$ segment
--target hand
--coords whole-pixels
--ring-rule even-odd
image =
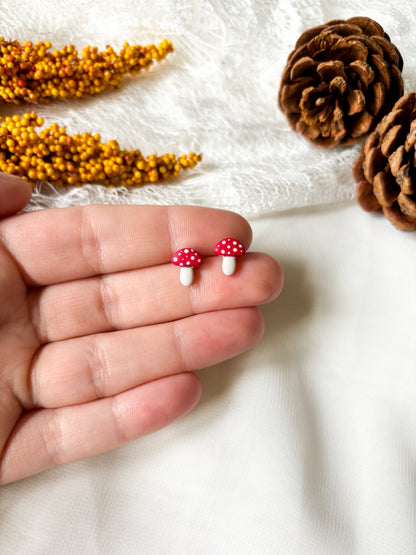
[[[263,319],[256,305],[271,301],[279,294],[284,280],[278,263],[266,255],[252,252],[239,260],[236,274],[230,278],[222,275],[220,259],[212,254],[216,241],[225,236],[237,237],[248,248],[252,233],[247,222],[235,213],[198,207],[118,206],[90,206],[45,210],[10,216],[0,221],[0,485],[56,466],[100,453],[159,429],[189,411],[199,401],[200,385],[194,372],[234,356],[252,347],[263,335]],[[0,174],[0,215],[4,217],[23,208],[30,198],[30,188],[20,179]],[[170,263],[170,257],[176,250],[187,246],[194,248],[204,257],[203,265],[196,270],[193,286],[185,287],[179,283],[179,269]]]

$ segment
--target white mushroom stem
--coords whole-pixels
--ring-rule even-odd
[[[222,268],[223,272],[225,275],[230,276],[235,272],[236,266],[236,258],[232,256],[223,256]]]
[[[192,266],[185,266],[180,268],[180,282],[185,286],[189,286],[192,284],[194,276],[193,270]]]

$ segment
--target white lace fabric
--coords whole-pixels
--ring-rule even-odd
[[[322,151],[291,130],[285,117],[277,107],[277,95],[281,73],[299,35],[307,28],[337,18],[366,15],[378,21],[401,51],[405,62],[404,75],[406,92],[414,89],[416,79],[411,70],[416,60],[415,50],[407,47],[413,40],[414,9],[410,0],[384,5],[379,0],[366,2],[365,14],[361,2],[265,0],[261,2],[248,0],[236,3],[229,0],[205,0],[190,2],[179,0],[127,0],[95,2],[89,0],[70,2],[24,0],[0,3],[1,32],[6,39],[50,41],[57,48],[72,42],[80,52],[85,45],[96,45],[104,50],[106,43],[119,50],[125,41],[134,44],[159,43],[164,37],[173,42],[175,51],[148,72],[125,78],[123,88],[78,101],[55,101],[48,105],[3,107],[3,114],[18,113],[35,109],[45,120],[45,126],[57,121],[71,133],[89,132],[100,133],[104,142],[116,138],[122,148],[138,148],[144,154],[171,152],[179,154],[195,151],[204,155],[201,164],[166,184],[146,185],[137,189],[123,187],[112,189],[93,184],[78,188],[54,188],[47,184],[37,184],[30,209],[93,203],[192,204],[232,209],[252,218],[272,211],[345,201],[353,198],[355,186],[351,173],[351,165],[358,153],[359,146]]]

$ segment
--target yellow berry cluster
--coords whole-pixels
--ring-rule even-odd
[[[194,153],[176,158],[174,154],[152,155],[144,157],[139,150],[121,150],[116,140],[111,140],[107,143],[102,143],[100,135],[85,133],[78,135],[68,135],[65,128],[54,124],[37,132],[35,128],[43,125],[43,120],[34,113],[26,113],[21,117],[17,115],[6,117],[0,126],[0,171],[17,175],[34,184],[41,179],[55,185],[72,185],[76,186],[88,183],[98,183],[110,186],[124,185],[129,186],[139,186],[147,182],[153,183],[177,176],[182,169],[193,167],[202,158]]]
[[[98,183],[110,186],[139,186],[147,182],[153,183],[177,176],[182,169],[193,168],[202,157],[193,153],[176,158],[175,154],[151,155],[144,157],[139,150],[122,150],[114,139],[102,144],[100,135],[85,133],[78,135],[68,135],[65,128],[55,124],[36,132],[45,122],[35,113],[27,113],[22,116],[0,118],[0,171],[20,176],[32,184],[44,180],[55,185],[82,185],[88,183]],[[109,45],[104,52],[99,52],[97,47],[86,46],[80,59],[74,45],[65,46],[60,50],[51,50],[50,42],[30,42],[6,41],[0,37],[0,98],[7,102],[45,103],[54,98],[80,98],[120,87],[124,75],[128,73],[133,75],[149,68],[154,60],[161,61],[173,48],[169,41],[164,40],[157,46],[130,46],[127,42],[118,55]]]
[[[47,102],[53,98],[79,98],[100,93],[106,89],[120,88],[124,74],[136,74],[152,65],[154,60],[161,61],[173,48],[171,43],[165,39],[159,45],[137,46],[126,43],[118,55],[111,46],[107,46],[105,51],[100,52],[97,47],[88,46],[83,49],[82,58],[78,58],[78,53],[73,45],[64,46],[61,50],[51,50],[50,42],[25,42],[21,45],[18,41],[6,41],[0,36],[0,97],[7,102],[18,102],[22,101],[32,103]]]

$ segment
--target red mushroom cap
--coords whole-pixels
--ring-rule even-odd
[[[225,238],[218,242],[214,250],[217,255],[224,256],[229,256],[236,257],[244,255],[246,251],[244,247],[238,240],[231,238]]]
[[[192,248],[184,248],[179,250],[172,256],[171,261],[173,264],[182,267],[192,267],[199,266],[202,262],[200,255]]]

